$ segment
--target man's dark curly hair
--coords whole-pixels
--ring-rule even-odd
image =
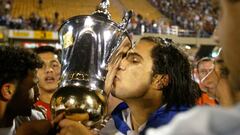
[[[20,81],[27,77],[29,71],[33,70],[42,66],[42,62],[36,54],[30,50],[19,47],[13,46],[0,46],[0,89],[4,83],[7,83],[13,81]]]
[[[57,55],[58,57],[59,62],[61,62],[60,58],[61,52],[61,50],[57,50],[57,49],[51,46],[41,46],[39,47],[34,49],[34,52],[38,54],[50,52],[52,52],[52,53]]]
[[[164,100],[163,101],[167,104],[167,108],[169,108],[174,105],[177,106],[184,105],[191,106],[195,105],[196,101],[199,96],[194,84],[191,78],[191,73],[190,64],[186,55],[180,51],[172,41],[173,40],[167,39],[163,39],[159,37],[144,37],[140,39],[152,42],[157,45],[152,49],[151,56],[153,59],[153,70],[154,74],[165,74],[169,76],[169,82],[168,86],[165,87],[163,91]]]

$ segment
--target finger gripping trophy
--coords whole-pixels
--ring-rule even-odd
[[[107,71],[106,68],[110,58],[117,54],[121,47],[121,44],[125,38],[130,40],[128,34],[125,30],[131,16],[131,11],[126,13],[121,24],[118,24],[112,21],[109,13],[107,9],[109,5],[109,0],[103,0],[100,4],[95,12],[91,15],[82,15],[73,17],[65,21],[59,30],[59,38],[63,49],[61,58],[62,66],[61,79],[59,87],[55,94],[53,96],[51,102],[51,109],[53,118],[62,112],[65,112],[66,118],[78,121],[80,121],[87,126],[94,127],[96,124],[101,123],[107,112],[107,97],[104,91],[104,83]]]

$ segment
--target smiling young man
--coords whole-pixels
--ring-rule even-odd
[[[43,47],[36,48],[35,51],[43,62],[43,66],[37,70],[37,78],[39,79],[38,86],[37,84],[40,96],[39,94],[39,99],[36,103],[37,106],[44,109],[43,110],[46,112],[47,119],[50,120],[51,118],[51,113],[49,104],[52,96],[57,89],[59,80],[60,80],[60,75],[61,65],[58,58],[59,53],[54,47],[48,46],[41,46]]]
[[[32,111],[31,110],[33,106],[34,102],[33,90],[32,89],[35,84],[36,86],[36,68],[41,67],[41,62],[39,58],[32,52],[22,48],[14,47],[0,46],[0,103],[0,135],[14,135],[18,126],[17,116],[31,116]]]

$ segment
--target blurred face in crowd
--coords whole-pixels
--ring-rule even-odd
[[[206,59],[202,61],[200,59],[200,62],[198,64],[198,69],[197,67],[198,75],[200,80],[204,78],[209,72],[213,70],[214,66],[214,61],[209,58],[206,58]]]
[[[212,97],[217,99],[220,98],[220,92],[222,92],[226,90],[229,90],[229,86],[227,82],[226,77],[223,77],[227,75],[223,75],[222,69],[222,65],[221,64],[217,62],[213,62],[213,69],[207,73],[207,75],[201,79],[202,85],[203,83],[204,87],[206,87],[208,95]]]
[[[51,52],[45,52],[43,53],[39,53],[38,55],[42,60],[44,63],[42,67],[43,68],[38,69],[37,72],[37,76],[39,80],[38,86],[41,92],[42,89],[43,90],[50,93],[55,91],[58,86],[58,83],[60,79],[60,75],[61,65],[58,59],[58,56],[55,54]]]
[[[128,51],[127,55],[122,59],[118,67],[113,83],[113,88],[111,92],[112,94],[113,95],[121,99],[125,99],[142,97],[148,90],[150,86],[152,78],[152,76],[153,70],[152,72],[153,61],[151,55],[151,51],[154,46],[153,43],[145,41],[141,41],[137,44],[136,48],[134,48]]]
[[[211,70],[212,72],[213,67],[214,69],[214,64],[212,63],[214,63],[212,59],[210,58],[205,57],[205,58],[200,59],[198,63],[197,64],[197,76],[199,80],[199,86],[202,91],[207,92],[207,88],[205,87],[204,86],[201,81]]]
[[[9,103],[7,108],[11,110],[8,112],[13,112],[17,114],[17,115],[26,116],[30,116],[31,114],[31,108],[33,107],[34,101],[34,93],[32,88],[36,85],[37,81],[36,76],[36,71],[29,71],[27,76],[26,78],[22,80],[17,82],[15,94],[14,94],[12,99]]]

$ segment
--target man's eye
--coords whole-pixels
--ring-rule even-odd
[[[52,69],[53,68],[55,68],[59,67],[59,64],[55,62],[51,64]]]
[[[58,67],[60,65],[56,64],[53,64],[53,67]]]
[[[139,59],[135,57],[132,57],[131,60],[133,63],[138,63],[139,61]]]

